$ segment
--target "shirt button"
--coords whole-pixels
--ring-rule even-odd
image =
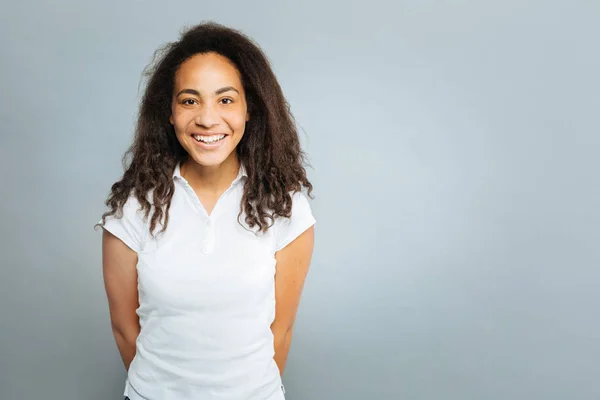
[[[213,252],[214,250],[214,240],[208,239],[202,245],[202,246],[201,250],[202,254],[207,255]]]

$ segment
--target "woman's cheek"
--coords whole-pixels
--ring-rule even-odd
[[[230,114],[230,120],[235,123],[236,126],[244,128],[246,121],[246,110],[242,108],[239,108]]]

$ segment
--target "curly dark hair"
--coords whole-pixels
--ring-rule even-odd
[[[133,142],[123,157],[124,176],[112,185],[110,194],[105,203],[110,209],[102,217],[102,225],[108,215],[122,216],[123,207],[132,194],[136,197],[146,218],[150,217],[150,234],[162,222],[161,232],[167,228],[171,202],[175,189],[172,174],[177,164],[185,160],[188,155],[177,139],[169,119],[176,72],[182,63],[197,54],[216,53],[228,58],[239,71],[251,118],[246,124],[244,135],[235,150],[241,165],[245,168],[248,178],[245,182],[238,218],[244,213],[247,226],[266,232],[273,223],[275,217],[291,217],[292,194],[306,188],[311,197],[312,185],[307,179],[305,167],[306,157],[300,146],[297,129],[288,104],[267,58],[255,42],[240,31],[212,22],[206,22],[195,26],[183,32],[178,41],[167,44],[155,53],[154,60],[145,70],[146,88],[142,98]]]

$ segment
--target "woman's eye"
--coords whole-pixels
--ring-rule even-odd
[[[224,104],[230,104],[234,101],[233,100],[229,98],[225,98],[220,101]]]
[[[197,102],[193,99],[186,99],[182,101],[182,104],[187,105],[192,105],[196,103]]]

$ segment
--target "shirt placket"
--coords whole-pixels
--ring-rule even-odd
[[[206,255],[210,254],[214,251],[215,243],[215,239],[214,224],[212,221],[212,216],[206,216],[205,229],[206,234],[201,246],[201,250],[202,254]]]

